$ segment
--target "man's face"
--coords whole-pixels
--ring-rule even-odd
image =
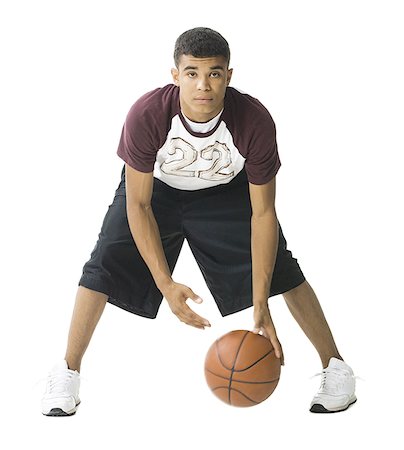
[[[218,114],[223,109],[226,88],[230,82],[232,70],[227,68],[227,62],[223,56],[203,58],[197,58],[190,55],[182,55],[180,59],[178,67],[171,70],[174,82],[180,89],[180,104],[182,111],[188,119],[197,122],[207,122]]]

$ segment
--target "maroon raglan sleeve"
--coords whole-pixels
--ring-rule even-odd
[[[128,112],[122,131],[117,152],[118,156],[125,161],[128,165],[137,170],[146,173],[153,172],[156,155],[160,145],[161,131],[158,126],[158,118],[154,113],[158,97],[159,89],[157,89],[144,95],[137,100]]]
[[[267,110],[258,100],[254,99],[253,115],[251,116],[250,127],[251,133],[248,147],[248,151],[245,166],[248,179],[250,183],[260,185],[269,182],[277,173],[281,165],[277,147],[276,136],[276,131],[275,124],[270,114]]]

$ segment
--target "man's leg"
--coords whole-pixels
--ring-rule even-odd
[[[65,359],[68,365],[69,369],[80,371],[81,362],[84,354],[88,346],[96,326],[104,310],[108,297],[107,295],[102,293],[91,290],[83,286],[79,286],[77,292],[75,304],[71,322]]]
[[[107,295],[79,286],[76,297],[75,305],[71,322],[65,359],[54,366],[49,375],[46,390],[43,396],[41,406],[42,414],[49,416],[69,416],[75,414],[80,401],[79,397],[80,377],[79,372],[82,358],[88,346],[96,326],[104,310],[107,299]]]
[[[328,366],[331,356],[342,360],[333,338],[331,331],[326,320],[319,302],[315,293],[307,281],[305,281],[295,288],[283,294],[286,303],[291,313],[302,329],[314,346],[319,354],[324,368]]]
[[[305,281],[295,288],[283,294],[288,307],[296,320],[318,352],[325,370],[323,370],[320,388],[318,392],[314,397],[310,405],[310,411],[316,413],[324,413],[344,411],[352,404],[356,402],[355,387],[355,378],[352,369],[344,362],[343,362],[335,343],[333,337],[315,293],[307,281]]]

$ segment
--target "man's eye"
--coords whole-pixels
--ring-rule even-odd
[[[220,73],[216,72],[212,72],[214,73],[211,73],[211,77],[215,78],[219,78],[220,77]]]
[[[196,74],[195,72],[190,72],[186,75],[188,75],[188,77],[193,78],[197,75]]]

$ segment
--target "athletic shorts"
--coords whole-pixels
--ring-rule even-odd
[[[222,316],[228,315],[252,306],[251,220],[251,207],[247,178],[244,168],[230,183],[193,191],[187,191],[174,188],[155,178],[151,204],[159,229],[164,251],[172,274],[185,238]],[[85,263],[79,285],[108,295],[108,302],[134,314],[149,318],[156,318],[163,297],[158,289],[146,264],[138,251],[129,228],[126,211],[125,165],[121,174],[121,180],[106,214],[95,246],[89,260]],[[286,292],[300,285],[305,279],[297,261],[288,249],[282,230],[279,225],[279,243],[270,291],[268,297]],[[192,272],[187,279],[178,281],[192,287]]]

